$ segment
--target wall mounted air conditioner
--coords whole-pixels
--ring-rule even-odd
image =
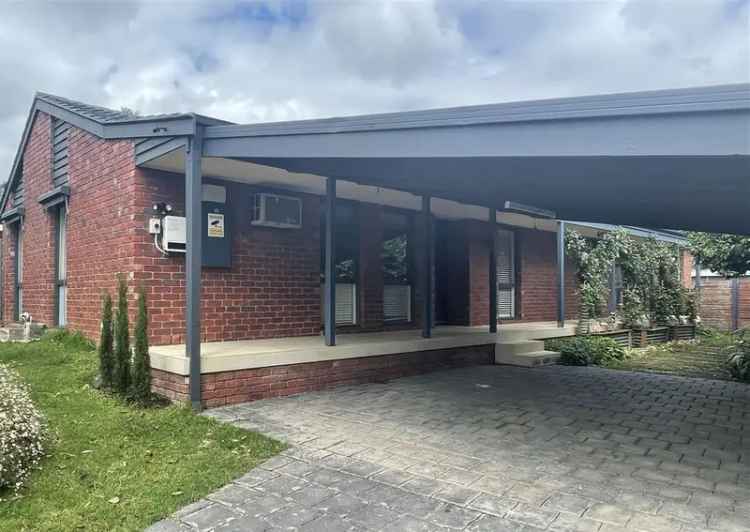
[[[173,216],[164,216],[162,223],[162,249],[167,252],[171,252],[186,253],[186,221],[185,217]]]
[[[257,193],[253,195],[253,202],[252,225],[280,228],[290,228],[297,229],[302,227],[302,204],[300,198],[267,193]]]

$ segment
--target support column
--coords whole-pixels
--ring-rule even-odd
[[[489,218],[491,234],[490,242],[489,271],[489,333],[496,333],[498,325],[498,306],[497,273],[497,241],[498,237],[497,224],[497,210],[493,207],[490,209]]]
[[[336,207],[336,179],[328,177],[326,181],[326,220],[325,243],[325,269],[324,273],[325,281],[324,288],[325,292],[324,296],[324,324],[325,344],[333,347],[336,343],[335,303],[336,299],[335,258],[335,253],[336,245],[335,241]]]
[[[558,314],[558,327],[564,327],[565,323],[565,222],[559,219],[557,226],[557,258],[558,274],[557,278]]]
[[[423,329],[422,336],[429,339],[432,335],[433,307],[433,282],[434,260],[434,246],[433,231],[431,215],[431,197],[426,195],[422,197],[422,217],[424,241],[425,251],[424,249],[423,296]]]
[[[185,161],[185,195],[186,217],[186,260],[185,264],[186,294],[186,353],[189,358],[189,394],[193,409],[198,411],[202,410],[201,391],[201,334],[201,277],[202,255],[202,172],[201,162],[203,141],[203,128],[197,125],[193,138],[188,138],[187,151]]]

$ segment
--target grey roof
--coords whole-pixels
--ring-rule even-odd
[[[152,121],[197,117],[200,122],[208,122],[213,125],[220,124],[232,125],[231,122],[192,113],[169,113],[145,115],[134,115],[128,111],[117,110],[90,104],[42,92],[36,92],[36,99],[43,101],[102,124],[111,124],[135,122]]]
[[[35,95],[39,99],[100,123],[110,123],[127,122],[141,120],[154,120],[183,117],[187,115],[180,113],[162,114],[143,116],[136,116],[131,113],[111,109],[95,105],[88,104],[46,93],[39,92]]]

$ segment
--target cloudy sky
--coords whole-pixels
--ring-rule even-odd
[[[627,2],[419,0],[284,1],[242,3],[204,2],[10,2],[0,1],[0,179],[6,178],[34,92],[38,90],[114,108],[128,107],[141,113],[193,111],[237,122],[258,122],[588,94],[750,81],[750,1],[691,0]]]

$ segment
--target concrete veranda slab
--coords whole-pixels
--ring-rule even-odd
[[[209,410],[207,415],[286,440],[291,448],[210,496],[191,513],[181,512],[151,528],[155,530],[456,530],[653,531],[750,531],[750,386],[736,383],[589,368],[554,366],[534,370],[494,365],[445,371],[378,384],[356,386]]]

